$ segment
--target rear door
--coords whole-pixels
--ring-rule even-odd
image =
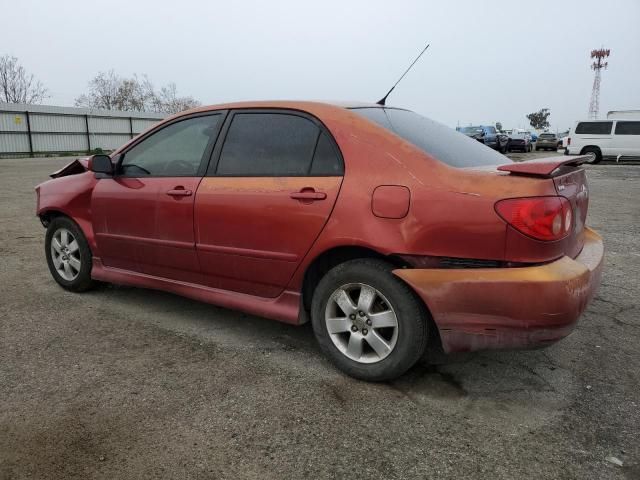
[[[195,247],[193,216],[195,193],[202,177],[217,134],[223,122],[223,113],[215,113],[179,119],[149,134],[124,152],[116,174],[113,178],[102,178],[92,192],[93,226],[102,261],[105,266],[184,281],[197,282],[200,274]]]
[[[344,168],[339,150],[329,132],[317,119],[300,112],[285,110],[238,110],[231,113],[226,121],[207,173],[197,190],[195,206],[196,247],[205,283],[212,287],[266,297],[275,297],[281,293],[328,220],[340,189]]]

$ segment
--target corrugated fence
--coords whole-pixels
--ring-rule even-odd
[[[164,114],[148,112],[129,112],[36,105],[28,105],[0,103],[0,156],[33,156],[45,154],[78,153],[87,153],[100,149],[107,151],[113,150],[164,118]]]

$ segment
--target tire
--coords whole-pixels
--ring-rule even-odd
[[[45,239],[45,254],[50,272],[56,282],[65,289],[75,292],[83,292],[93,287],[95,283],[91,278],[92,254],[86,239],[78,225],[67,217],[55,217],[48,226]]]
[[[601,150],[597,147],[593,147],[589,146],[589,147],[582,148],[581,155],[587,155],[592,154],[596,157],[592,163],[594,164],[598,164],[602,161],[602,157]]]
[[[383,381],[397,378],[413,366],[424,353],[427,341],[428,312],[409,286],[391,273],[394,267],[388,263],[377,259],[357,259],[342,263],[330,270],[320,281],[314,293],[312,303],[312,325],[317,340],[323,352],[335,366],[350,376],[367,381]],[[372,298],[371,308],[362,307]],[[376,327],[372,321],[380,322],[381,327]],[[328,329],[329,322],[333,325],[331,334]],[[372,320],[376,314],[378,320]],[[343,304],[344,309],[337,304]]]
[[[537,147],[534,149],[537,151],[539,151],[539,148]]]

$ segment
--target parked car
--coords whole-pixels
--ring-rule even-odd
[[[480,125],[476,126],[461,127],[459,131],[464,134],[502,153],[506,153],[508,147],[509,139],[508,135],[503,134],[497,131],[495,127],[491,126],[484,126]]]
[[[377,381],[395,378],[413,365],[430,345],[440,344],[445,352],[498,348],[521,348],[547,345],[569,334],[601,281],[603,240],[585,225],[589,199],[582,157],[559,157],[516,163],[460,133],[408,110],[372,105],[337,105],[312,102],[250,102],[198,108],[173,116],[143,133],[111,154],[76,160],[50,176],[54,178],[37,186],[37,214],[46,228],[45,253],[51,276],[65,289],[81,293],[100,281],[157,289],[292,324],[310,322],[322,350],[341,370],[357,378]]]
[[[521,132],[513,131],[509,139],[508,148],[509,151],[518,150],[525,152],[531,152],[532,150],[531,138],[529,132]]]
[[[541,150],[550,150],[557,151],[558,147],[558,140],[557,136],[553,133],[541,133],[536,143],[535,149],[536,151]]]
[[[640,158],[640,118],[636,120],[593,120],[576,122],[567,138],[566,155],[588,155],[593,159],[593,163],[598,163],[604,158],[620,161],[626,159],[635,160]]]

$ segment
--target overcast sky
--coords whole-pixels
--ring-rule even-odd
[[[602,73],[601,116],[611,109],[640,109],[640,0],[576,1],[406,1],[233,1],[88,1],[0,0],[0,54],[14,55],[50,89],[49,104],[71,106],[97,72],[113,69],[121,75],[147,74],[157,86],[175,81],[180,94],[193,96],[206,104],[259,99],[314,99],[378,101],[428,41],[431,47],[389,98],[387,104],[409,108],[451,126],[501,121],[504,127],[527,126],[526,114],[547,106],[551,111],[552,127],[563,130],[587,115],[593,79],[589,57],[589,50],[603,46],[612,50],[609,69]]]

